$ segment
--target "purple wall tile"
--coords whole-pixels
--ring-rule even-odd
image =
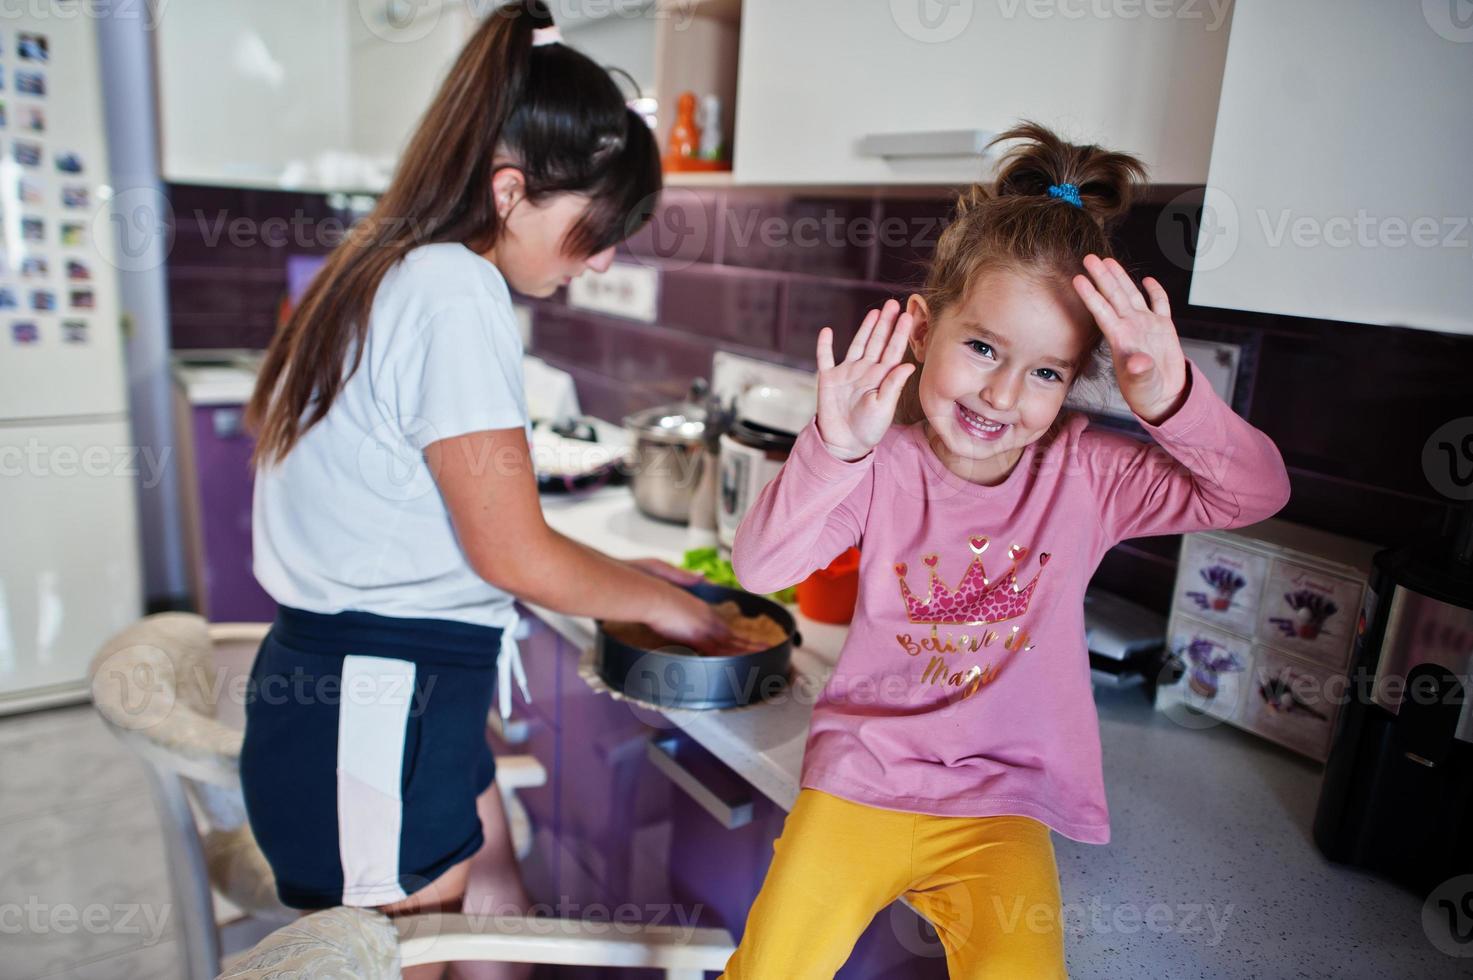
[[[868,276],[875,224],[875,204],[868,198],[806,197],[777,192],[732,191],[720,196],[718,212],[723,262],[728,265],[818,276],[863,279]]]
[[[717,345],[709,340],[675,331],[642,324],[625,323],[608,318],[600,318],[595,329],[607,331],[611,355],[608,373],[614,378],[639,383],[648,388],[666,393],[672,399],[682,396],[696,377],[710,378],[713,354]]]
[[[679,267],[698,262],[710,263],[715,260],[716,240],[716,193],[679,187],[665,189],[651,220],[618,247],[620,254],[655,260],[660,264]]]
[[[325,195],[171,184],[166,187],[172,214],[173,239],[168,258],[169,302],[171,343],[174,348],[265,346],[274,331],[280,304],[287,292],[287,260],[296,255],[327,255],[348,227],[349,216],[330,207]]]
[[[663,392],[635,383],[624,382],[588,369],[577,362],[553,356],[545,357],[549,364],[569,372],[573,378],[579,396],[580,408],[585,413],[618,424],[630,413],[672,400]]]
[[[615,422],[633,410],[680,398],[693,376],[708,376],[713,350],[723,348],[811,369],[818,328],[832,325],[841,352],[869,308],[914,290],[952,204],[951,194],[824,197],[799,190],[668,188],[653,222],[619,248],[624,260],[647,261],[661,270],[660,322],[650,325],[568,309],[564,292],[531,303],[535,311],[531,350],[573,374],[585,411]],[[1161,188],[1133,208],[1113,233],[1113,248],[1135,276],[1153,275],[1167,288],[1182,336],[1232,340],[1245,346],[1238,409],[1276,440],[1291,470],[1294,495],[1281,517],[1387,545],[1438,534],[1452,507],[1430,489],[1420,467],[1425,440],[1444,421],[1468,414],[1465,394],[1473,367],[1473,338],[1195,307],[1186,303],[1201,195],[1190,188]],[[323,196],[171,185],[177,237],[168,263],[174,346],[264,346],[272,334],[289,254],[323,254],[334,213]],[[1169,601],[1179,538],[1128,541],[1107,554],[1095,578],[1099,585],[1164,611]],[[302,223],[286,249],[264,239],[262,221],[297,216]],[[256,224],[232,232],[226,220],[244,216]]]
[[[892,297],[902,302],[906,299],[903,291],[862,284],[847,285],[795,280],[788,285],[783,333],[778,348],[785,355],[804,365],[814,366],[816,341],[820,329],[825,326],[833,327],[835,356],[842,357],[868,310],[879,306]]]
[[[875,278],[882,282],[917,288],[924,282],[927,264],[934,253],[937,241],[952,211],[953,205],[951,198],[912,200],[891,200],[883,202],[876,238],[877,261]]]
[[[530,351],[540,357],[565,363],[576,363],[593,371],[606,373],[610,370],[609,343],[610,334],[573,309],[548,302],[535,304],[534,309]]]
[[[719,267],[694,266],[688,269],[667,271],[661,278],[659,319],[663,325],[720,340],[725,340],[765,350],[776,347],[781,306],[782,279],[770,276],[741,273]]]

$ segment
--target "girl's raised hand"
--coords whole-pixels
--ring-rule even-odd
[[[913,321],[909,314],[900,314],[900,304],[893,299],[867,314],[842,363],[834,364],[832,329],[824,326],[817,339],[818,385],[818,430],[829,451],[838,458],[853,461],[867,454],[879,443],[892,422],[902,387],[916,365],[902,363]]]
[[[1083,261],[1089,276],[1076,275],[1071,283],[1098,324],[1111,348],[1115,373],[1122,394],[1134,414],[1155,425],[1170,417],[1185,399],[1188,370],[1171,316],[1168,298],[1158,281],[1148,276],[1142,281],[1150,298],[1149,306],[1125,269],[1115,260],[1089,255]]]

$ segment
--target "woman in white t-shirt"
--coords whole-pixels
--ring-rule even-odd
[[[733,640],[708,605],[676,586],[695,577],[662,563],[616,561],[550,530],[542,517],[529,451],[519,335],[508,290],[544,297],[586,270],[605,271],[616,243],[644,224],[661,183],[654,137],[603,69],[558,41],[546,8],[534,1],[492,12],[461,53],[403,155],[399,171],[373,211],[332,255],[269,348],[247,418],[258,437],[253,525],[255,573],[281,608],[254,664],[240,769],[252,828],[274,871],[282,900],[294,907],[375,906],[392,913],[460,907],[468,859],[486,843],[504,857],[506,898],[522,901],[484,735],[498,657],[516,621],[513,596],[566,613],[642,621],[701,650],[728,651]]]

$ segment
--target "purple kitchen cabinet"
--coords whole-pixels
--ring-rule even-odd
[[[625,914],[643,921],[721,927],[740,937],[749,907],[761,885],[786,813],[659,715],[592,691],[576,671],[582,652],[530,615],[531,635],[520,644],[537,710],[527,741],[515,746],[493,745],[497,752],[529,753],[540,759],[550,775],[546,787],[520,791],[534,826],[534,851],[522,867],[532,900],[551,907],[556,914],[582,916]],[[946,977],[944,954],[931,928],[906,907],[883,910],[859,941],[840,977],[846,980],[925,980]],[[536,976],[575,980],[657,980],[653,972],[545,967]]]
[[[181,397],[176,404],[182,421],[187,419],[187,426],[181,425],[181,488],[192,585],[199,612],[211,621],[271,621],[275,615],[275,604],[257,582],[252,571],[251,519],[253,476],[250,460],[255,441],[243,428],[244,405],[191,405]]]
[[[703,906],[700,925],[726,928],[738,941],[744,931],[747,914],[761,887],[773,855],[773,845],[783,829],[786,812],[684,736],[661,740],[692,784],[704,788],[704,793],[675,793],[671,822],[678,830],[672,837],[671,871],[676,902],[686,906]],[[836,976],[840,980],[941,980],[948,977],[944,950],[930,925],[914,911],[898,903],[880,911],[858,940],[848,961]]]

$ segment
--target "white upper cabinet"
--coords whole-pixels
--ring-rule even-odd
[[[213,0],[171,0],[155,31],[163,176],[173,182],[326,191],[382,190],[416,123],[475,22],[467,5],[440,0],[417,3],[394,0],[266,0],[224,4]]]
[[[1473,91],[1473,19],[1463,15],[1461,0],[1422,3],[1369,0],[1240,0],[1235,13],[1190,294],[1195,305],[1473,334],[1473,167],[1473,113],[1466,102]]]
[[[738,183],[952,183],[976,180],[984,173],[974,146],[1023,118],[1038,120],[1069,138],[1138,154],[1146,163],[1155,184],[1205,183],[1231,17],[1230,0],[887,0],[743,0],[735,163]]]

